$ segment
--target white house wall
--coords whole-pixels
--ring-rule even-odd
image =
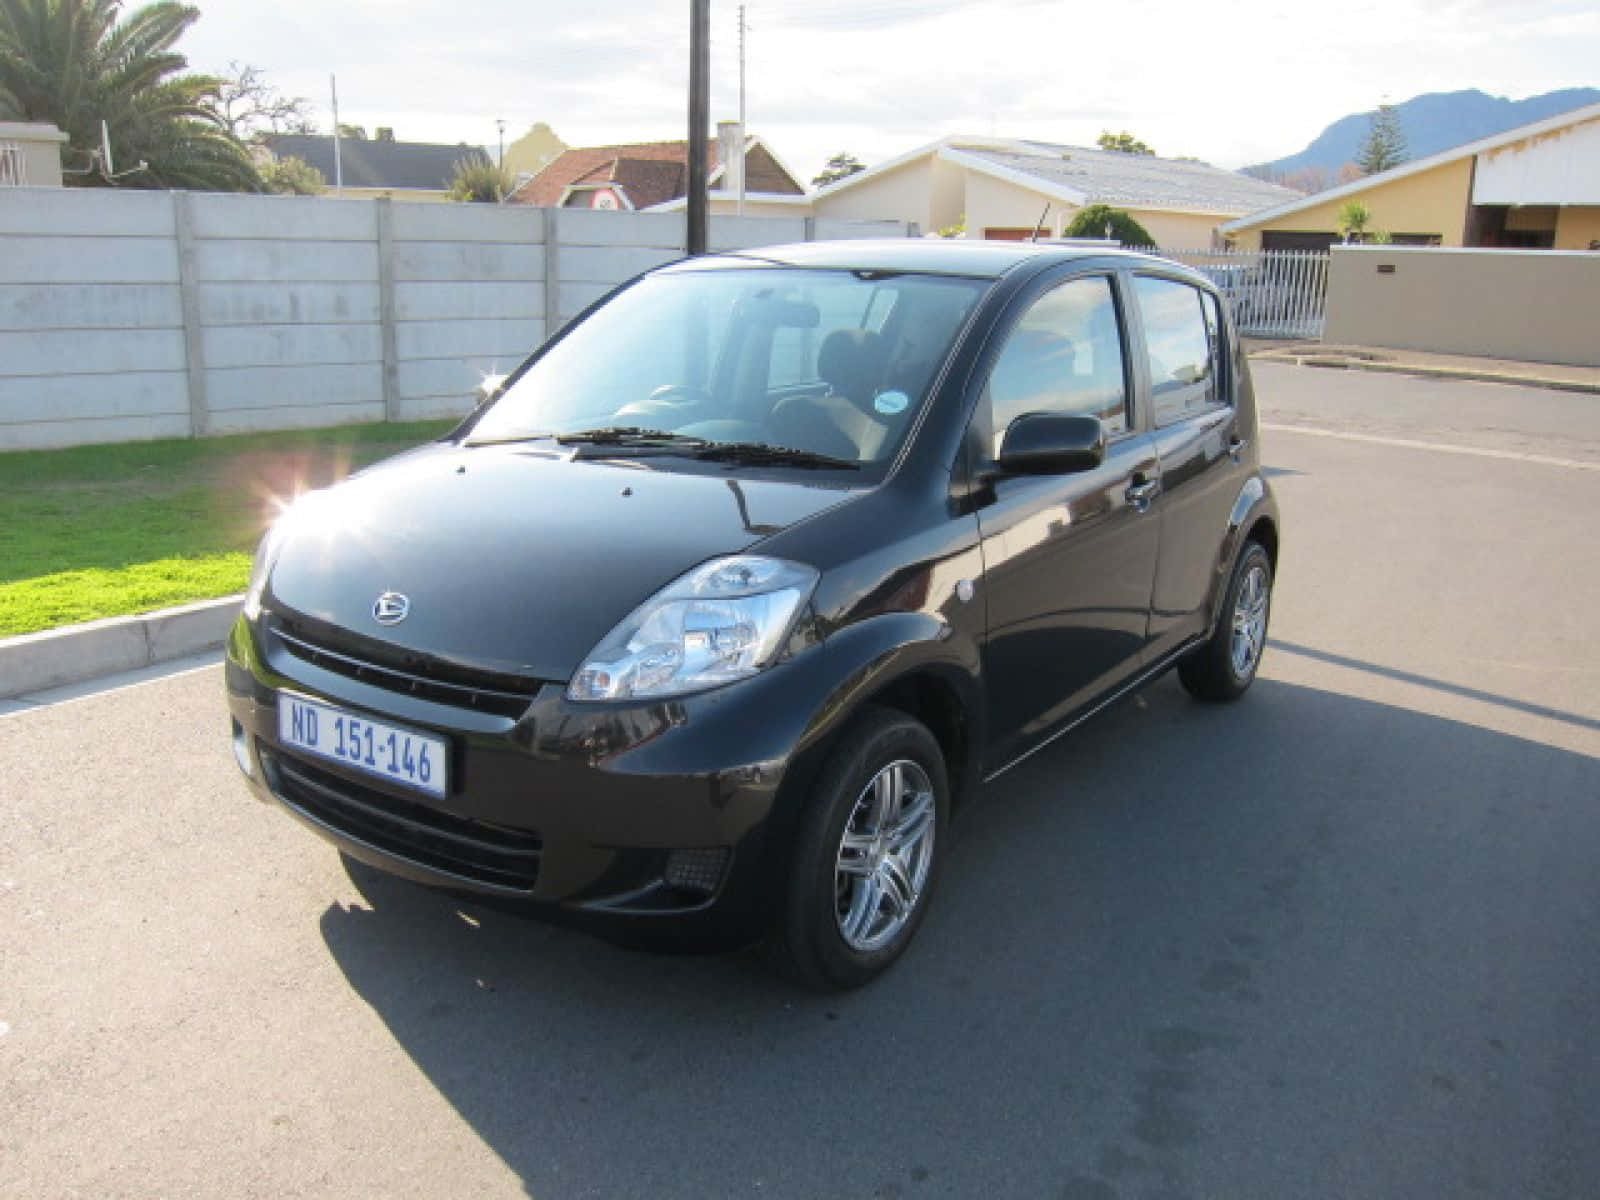
[[[916,223],[925,234],[940,227],[934,222],[932,160],[930,155],[868,179],[862,180],[837,192],[818,194],[813,201],[813,211],[818,218],[857,220],[892,220]]]
[[[1130,213],[1151,235],[1156,246],[1167,249],[1210,249],[1217,226],[1231,217],[1224,215],[1200,215],[1148,209],[1131,209]]]
[[[1600,117],[1477,155],[1472,202],[1483,205],[1600,205]]]
[[[1033,229],[1039,222],[1047,203],[1050,209],[1045,216],[1041,236],[1056,236],[1075,210],[1038,192],[973,171],[967,171],[965,204],[967,237],[980,240],[987,228],[1020,228]]]
[[[928,220],[922,227],[923,233],[932,233],[959,223],[966,208],[966,179],[968,172],[963,168],[934,156],[930,166],[931,190]]]

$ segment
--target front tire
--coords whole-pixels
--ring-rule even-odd
[[[1269,618],[1273,577],[1270,558],[1261,543],[1249,540],[1237,560],[1224,599],[1221,615],[1209,640],[1178,663],[1178,673],[1183,686],[1196,698],[1210,702],[1232,701],[1243,695],[1255,678],[1265,646]]]
[[[789,889],[774,945],[782,962],[803,981],[822,990],[860,987],[887,969],[907,947],[925,916],[938,875],[949,830],[949,790],[944,760],[936,739],[923,724],[898,710],[874,708],[866,710],[842,737],[822,773],[798,834]]]

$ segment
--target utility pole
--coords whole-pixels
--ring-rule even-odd
[[[342,197],[342,162],[336,79],[334,75],[330,74],[330,86],[333,120],[334,156],[336,194]]]
[[[748,140],[746,121],[746,52],[746,6],[741,3],[738,7],[738,37],[739,85],[738,100],[739,144],[738,150],[739,164],[736,213],[740,216],[744,216],[746,190],[744,153]],[[724,180],[728,168],[724,166]]]
[[[709,102],[709,0],[690,0],[691,18],[690,43],[688,173],[686,255],[693,256],[704,254],[707,248],[707,169]]]
[[[503,170],[504,143],[504,134],[507,122],[503,119],[497,119],[496,121],[499,137],[499,146],[497,164],[498,167]]]

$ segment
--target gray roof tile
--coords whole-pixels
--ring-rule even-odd
[[[1024,142],[1021,152],[952,144],[953,150],[1085,195],[1087,204],[1101,203],[1122,207],[1180,210],[1232,215],[1241,215],[1298,198],[1299,192],[1203,163],[1039,142]]]
[[[472,146],[342,138],[339,150],[345,187],[447,190],[459,161],[489,162],[484,149]],[[335,183],[334,150],[332,135],[269,135],[262,140],[277,157],[296,156],[319,170],[330,187]]]

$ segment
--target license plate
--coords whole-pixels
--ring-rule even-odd
[[[447,743],[441,739],[282,693],[278,705],[279,739],[286,745],[441,798],[447,793]]]

